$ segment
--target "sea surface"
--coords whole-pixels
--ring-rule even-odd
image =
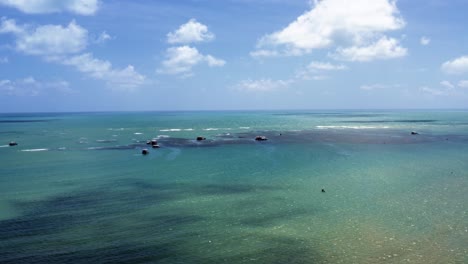
[[[339,111],[174,112],[0,114],[0,263],[360,263],[468,263],[468,111]],[[154,149],[145,142],[156,137],[161,148]],[[254,141],[257,135],[268,137],[268,141]],[[195,141],[197,136],[207,137],[205,141]],[[145,147],[149,150],[148,156],[140,153]],[[8,146],[9,141],[16,141],[18,146]],[[411,130],[420,134],[411,136]]]

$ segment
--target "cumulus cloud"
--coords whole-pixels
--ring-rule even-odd
[[[129,65],[123,69],[115,69],[109,61],[101,60],[94,58],[92,54],[88,53],[80,55],[74,56],[61,61],[64,65],[69,65],[75,67],[79,71],[88,75],[95,79],[102,80],[106,82],[110,88],[119,89],[131,90],[141,85],[145,82],[145,76],[136,72],[133,66]]]
[[[31,55],[54,56],[80,52],[86,48],[88,40],[88,31],[80,26],[74,21],[71,21],[68,25],[64,27],[60,25],[49,25],[39,26],[34,28],[27,25],[17,25],[15,20],[2,18],[0,29],[0,33],[13,33],[16,37],[16,49],[23,53]]]
[[[460,57],[443,63],[441,67],[442,71],[448,74],[459,74],[468,73],[468,56],[462,56]]]
[[[430,44],[431,40],[427,37],[423,36],[422,38],[421,36],[420,43],[421,45],[426,46]]]
[[[330,55],[336,59],[350,61],[358,61],[363,62],[370,61],[376,59],[390,59],[407,56],[407,49],[400,46],[399,41],[393,38],[389,38],[385,36],[374,43],[368,46],[354,46],[346,48],[338,48],[335,54]]]
[[[65,93],[73,93],[74,91],[69,87],[69,83],[65,81],[43,82],[39,81],[32,77],[28,77],[26,78],[12,81],[10,80],[0,80],[0,93],[8,95],[19,96],[36,96],[45,91],[55,91]]]
[[[168,43],[173,44],[187,44],[191,43],[200,42],[210,41],[214,39],[215,35],[209,31],[207,26],[198,22],[194,19],[190,19],[187,23],[182,25],[175,31],[167,34],[167,39]]]
[[[288,88],[293,82],[292,80],[276,80],[266,79],[254,80],[248,79],[250,80],[244,80],[240,82],[236,85],[235,84],[234,89],[241,91],[248,92],[266,92],[284,89]]]
[[[334,45],[345,45],[352,46],[356,49],[369,49],[369,43],[378,38],[383,36],[384,32],[400,29],[405,26],[405,22],[401,16],[394,0],[356,0],[352,1],[344,0],[315,0],[311,10],[298,17],[296,20],[283,29],[263,37],[259,41],[257,45],[258,51],[252,53],[256,56],[266,56],[275,55],[279,53],[283,55],[300,55],[312,52],[315,49],[319,49],[331,47]],[[397,57],[403,54],[401,49],[392,48],[387,50],[387,52],[397,52],[397,55],[385,54],[387,58]],[[368,60],[372,57],[366,57],[366,59],[354,59],[357,60]],[[380,58],[384,57],[378,53],[376,58]],[[382,41],[388,41],[388,38],[381,38]],[[369,56],[373,53],[365,52]],[[343,48],[341,49],[346,51],[349,49]]]
[[[100,3],[98,0],[0,0],[0,5],[10,6],[19,10],[22,12],[30,14],[39,14],[50,13],[65,12],[69,12],[81,15],[91,15],[95,14],[99,7]]]
[[[166,74],[173,74],[171,75],[179,74],[183,77],[187,77],[193,75],[192,70],[193,67],[199,64],[205,63],[211,67],[219,67],[224,66],[226,62],[224,60],[216,58],[211,55],[204,55],[199,52],[196,48],[188,46],[180,46],[178,47],[172,47],[167,49],[166,54],[166,59],[162,63],[162,67],[156,71],[159,73]]]
[[[47,25],[35,27],[27,25],[17,25],[14,20],[2,18],[0,29],[0,33],[10,33],[16,36],[16,50],[25,54],[39,56],[43,57],[46,61],[66,65],[72,66],[80,72],[84,73],[95,79],[105,81],[109,87],[116,89],[130,90],[145,83],[145,76],[137,72],[131,64],[123,69],[115,69],[109,61],[94,58],[90,53],[82,53],[87,47],[89,40],[87,30],[72,21],[66,26],[56,25]],[[103,41],[111,37],[107,33],[103,32],[100,37]]]

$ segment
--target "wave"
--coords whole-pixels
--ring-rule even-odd
[[[94,150],[107,149],[104,147],[90,147],[86,149],[90,150]]]
[[[20,151],[27,152],[38,152],[45,151],[49,151],[49,149],[43,148],[39,149],[25,149]]]
[[[321,129],[354,129],[358,130],[363,129],[387,129],[391,127],[385,126],[316,126],[316,128]]]
[[[1,145],[0,148],[7,147],[9,147],[9,145]]]
[[[239,129],[250,129],[250,127],[239,127]]]
[[[165,132],[177,132],[182,131],[182,129],[176,128],[173,128],[169,129],[162,129],[158,131]]]
[[[140,132],[136,132],[136,133],[133,134],[135,135],[142,135],[144,134]]]

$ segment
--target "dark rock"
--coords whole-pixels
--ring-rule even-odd
[[[19,144],[13,141],[9,143],[9,146],[16,146]]]
[[[199,136],[195,139],[198,141],[202,141],[207,139],[206,138],[201,136]]]
[[[419,135],[419,133],[414,131],[413,132],[412,130],[411,135]]]
[[[147,141],[148,146],[149,145],[153,145],[152,146],[158,145],[158,143],[157,139],[152,138],[154,139]]]
[[[146,155],[150,153],[149,152],[147,149],[143,149],[142,151],[142,155]]]
[[[322,191],[320,192],[325,193],[325,190],[323,189],[320,190]]]
[[[160,148],[160,145],[156,144],[151,146],[153,147],[151,148]]]
[[[256,136],[255,139],[257,141],[264,141],[269,140],[264,136]]]

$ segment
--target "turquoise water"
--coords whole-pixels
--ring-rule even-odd
[[[40,114],[0,114],[0,263],[360,263],[468,263],[468,111],[275,111],[271,112],[171,112]],[[150,138],[158,138],[161,148],[153,149],[144,143]],[[261,142],[254,141],[255,135],[266,135],[269,140]],[[193,140],[198,136],[205,136],[208,140],[200,142]],[[149,156],[140,155],[143,148],[149,148]],[[10,141],[18,141],[18,146],[8,147]],[[420,135],[410,135],[410,131],[417,131]]]

